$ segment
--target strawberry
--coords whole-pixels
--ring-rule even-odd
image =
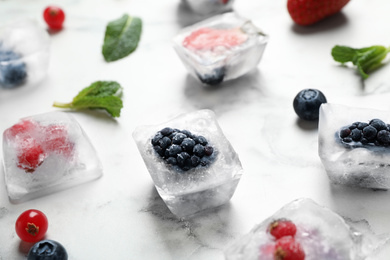
[[[287,4],[287,8],[290,15],[294,22],[300,25],[310,25],[315,23],[319,21],[340,11],[350,0],[288,0]]]

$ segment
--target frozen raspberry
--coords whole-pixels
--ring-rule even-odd
[[[68,132],[66,128],[64,126],[60,125],[50,125],[45,128],[46,139],[43,145],[47,151],[49,151],[69,156],[72,154],[73,150],[73,143],[69,141]]]
[[[293,236],[295,235],[297,230],[295,225],[292,221],[285,219],[280,219],[273,221],[268,227],[268,231],[271,235],[277,239],[278,239],[285,236]]]
[[[22,120],[22,121],[14,125],[8,129],[6,130],[7,132],[5,133],[11,137],[14,137],[20,134],[24,134],[31,131],[37,127],[37,125],[35,122],[28,120]]]
[[[286,236],[277,240],[275,246],[274,256],[274,260],[304,260],[305,258],[305,254],[300,244],[297,242],[295,240],[292,236]]]
[[[228,48],[243,44],[247,40],[248,36],[238,28],[226,29],[204,28],[200,28],[192,33],[183,40],[183,46],[190,49],[199,50],[203,50],[210,49],[221,46]]]
[[[27,138],[19,140],[19,144],[20,150],[18,156],[17,155],[18,161],[17,166],[22,169],[23,169],[27,172],[34,172],[38,166],[40,166],[43,162],[46,157],[47,156],[42,147],[36,140],[30,137],[31,138]]]

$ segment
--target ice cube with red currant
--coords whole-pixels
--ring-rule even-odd
[[[175,49],[179,57],[191,75],[205,85],[216,85],[240,77],[254,69],[259,63],[269,38],[263,33],[250,21],[241,17],[235,13],[230,12],[224,14],[215,16],[196,24],[183,29],[173,40]]]
[[[85,133],[75,119],[69,114],[62,112],[51,112],[43,114],[37,115],[24,118],[4,131],[3,136],[3,157],[5,173],[5,182],[10,200],[16,202],[28,200],[37,197],[100,177],[102,173],[101,165],[94,148]]]
[[[381,189],[390,189],[390,116],[388,111],[382,111],[374,109],[360,108],[334,104],[322,104],[320,108],[319,131],[319,155],[331,182],[338,185],[344,185],[362,188]]]
[[[203,16],[227,12],[232,10],[232,8],[234,0],[182,0],[182,3],[187,6],[195,13]]]
[[[155,125],[140,126],[135,129],[133,136],[138,148],[156,188],[159,194],[172,213],[179,217],[187,217],[195,214],[227,203],[233,195],[243,172],[241,164],[237,154],[223,133],[216,119],[214,112],[206,109],[183,114],[166,122]]]
[[[35,84],[44,78],[48,69],[49,59],[50,39],[48,33],[38,25],[37,21],[30,19],[23,19],[0,26],[0,86],[6,88],[13,88],[18,86]]]
[[[249,233],[238,239],[224,251],[226,260],[341,260],[361,260],[372,254],[377,241],[372,234],[367,232],[358,230],[348,225],[344,219],[334,212],[329,209],[319,205],[310,199],[303,198],[291,202],[253,228]]]

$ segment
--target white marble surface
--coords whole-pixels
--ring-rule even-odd
[[[334,186],[330,184],[317,152],[317,124],[298,121],[292,107],[292,99],[303,88],[319,88],[326,96],[329,102],[389,110],[390,65],[379,69],[364,83],[353,69],[342,67],[332,60],[330,49],[337,44],[361,47],[377,44],[388,45],[390,41],[389,0],[367,0],[351,1],[341,13],[312,27],[302,28],[294,25],[287,12],[285,1],[251,0],[236,0],[234,6],[237,12],[251,20],[271,36],[258,68],[242,78],[213,89],[205,89],[189,76],[172,48],[171,39],[182,27],[200,19],[192,15],[180,5],[180,0],[153,1],[149,0],[63,0],[57,2],[66,12],[65,29],[51,36],[51,55],[48,75],[41,84],[10,90],[0,89],[0,133],[22,117],[57,110],[51,106],[54,101],[69,101],[84,87],[97,80],[116,80],[124,87],[124,107],[120,119],[112,119],[97,111],[70,112],[82,126],[95,146],[103,164],[104,174],[99,180],[21,204],[13,204],[8,201],[2,170],[0,181],[0,260],[24,259],[28,245],[21,243],[14,230],[15,219],[25,210],[35,208],[45,212],[50,222],[47,238],[57,240],[65,246],[71,259],[79,260],[92,259],[224,259],[223,250],[231,243],[285,204],[297,198],[308,197],[342,215],[355,221],[366,219],[377,234],[390,233],[390,194],[386,191],[379,192]],[[211,212],[186,220],[177,219],[168,210],[156,191],[131,135],[136,126],[163,122],[181,113],[203,108],[213,109],[225,134],[239,155],[245,172],[230,203]],[[101,51],[106,23],[119,17],[124,13],[142,17],[144,24],[140,45],[132,55],[117,62],[105,63]],[[1,0],[0,5],[0,24],[22,17],[34,17],[45,27],[41,14],[44,8],[53,2],[42,0]]]

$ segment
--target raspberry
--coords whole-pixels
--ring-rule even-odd
[[[41,145],[34,139],[30,137],[23,139],[19,140],[20,153],[18,155],[18,161],[17,166],[22,169],[23,169],[27,172],[34,172],[38,166],[40,166],[43,162],[47,155],[44,151]]]
[[[22,120],[22,121],[14,125],[8,129],[5,131],[7,131],[6,134],[12,136],[10,137],[15,137],[15,136],[20,134],[24,134],[31,131],[37,127],[36,123],[32,121],[28,120]]]
[[[296,242],[294,238],[290,236],[286,236],[277,240],[275,246],[274,256],[274,260],[304,260],[305,258],[305,254],[301,246],[298,242]]]
[[[287,236],[293,236],[295,235],[297,230],[295,225],[292,221],[285,219],[280,219],[273,221],[268,227],[268,231],[271,235],[277,239]]]

